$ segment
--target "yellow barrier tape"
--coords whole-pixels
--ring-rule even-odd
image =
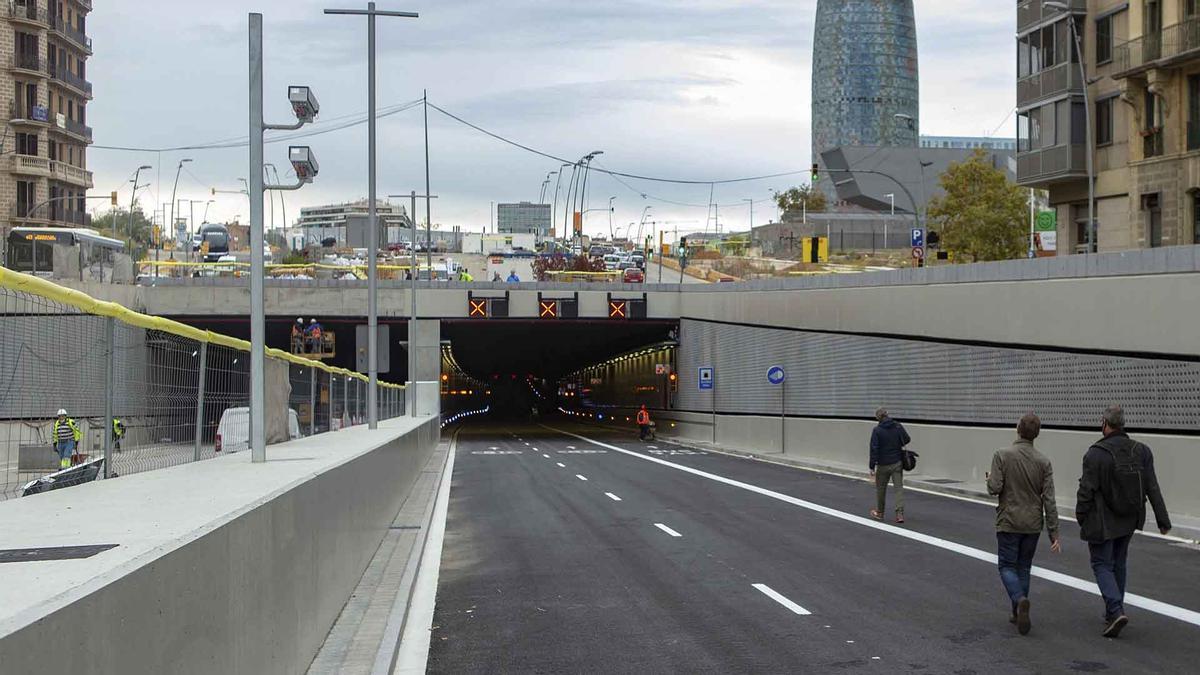
[[[110,317],[129,325],[163,332],[194,340],[227,347],[250,353],[252,344],[248,341],[193,327],[167,318],[150,316],[129,309],[117,303],[98,300],[80,291],[67,288],[41,278],[0,267],[0,287],[37,296],[75,308],[87,314]],[[364,374],[337,367],[275,348],[266,348],[266,356],[306,367],[311,367],[325,372],[366,382],[370,379]],[[403,385],[380,381],[379,385],[386,388],[405,389]]]
[[[250,268],[250,263],[233,261],[225,262],[152,261],[147,260],[138,263],[139,266],[166,267],[195,267],[199,268],[210,267],[233,268],[231,267]],[[279,270],[320,269],[353,271],[369,269],[366,264],[343,265],[335,265],[324,263],[305,263],[301,264],[264,264],[265,269],[269,271]],[[377,270],[410,270],[412,265],[399,265],[377,264]],[[418,264],[417,269],[427,270],[432,268]],[[594,274],[605,274],[603,273],[590,273]]]

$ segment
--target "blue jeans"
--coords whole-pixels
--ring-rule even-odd
[[[55,449],[60,459],[60,461],[65,460],[69,461],[74,453],[76,446],[76,442],[73,440],[64,440],[55,442]]]
[[[1133,534],[1098,543],[1089,543],[1091,566],[1106,607],[1106,618],[1110,620],[1124,614],[1123,600],[1125,596],[1128,548]]]
[[[1014,614],[1018,601],[1029,596],[1031,570],[1040,534],[997,532],[999,574],[1011,601]]]

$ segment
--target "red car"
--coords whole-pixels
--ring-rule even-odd
[[[636,267],[629,267],[624,270],[623,275],[623,283],[644,283],[645,281],[644,271]]]

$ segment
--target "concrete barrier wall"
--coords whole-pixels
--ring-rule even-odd
[[[75,539],[77,543],[121,543],[121,547],[85,560],[7,564],[0,571],[0,599],[12,594],[0,616],[0,666],[2,672],[109,673],[296,673],[305,671],[355,586],[439,439],[439,420],[435,417],[417,422],[393,421],[373,432],[357,428],[272,447],[268,464],[250,465],[248,453],[94,484],[3,503],[0,530],[9,545],[27,545],[33,540]],[[36,521],[38,514],[62,513],[73,503],[79,510],[80,532],[37,535],[37,524],[23,530],[16,523]],[[220,515],[208,521],[193,516],[206,502],[218,502]],[[156,532],[174,525],[185,519],[184,534],[157,541]],[[275,471],[257,487],[252,482],[264,471]],[[272,489],[283,473],[285,484]]]
[[[1014,429],[905,424],[914,440],[910,448],[920,453],[918,472],[925,476],[950,479],[966,484],[983,482],[995,450],[1008,446],[1016,437]],[[786,421],[786,454],[789,458],[864,472],[868,464],[868,445],[873,422],[789,417]],[[1200,490],[1196,490],[1194,477],[1200,473],[1200,440],[1188,436],[1132,433],[1134,437],[1148,445],[1154,453],[1157,475],[1170,512],[1190,518],[1200,517]],[[1056,496],[1059,504],[1073,509],[1083,455],[1091,444],[1100,438],[1099,429],[1095,433],[1044,429],[1035,445],[1052,460],[1056,475]],[[716,415],[716,443],[721,447],[764,455],[781,455],[781,421],[779,417]],[[713,416],[696,413],[661,412],[656,415],[660,434],[713,443]]]

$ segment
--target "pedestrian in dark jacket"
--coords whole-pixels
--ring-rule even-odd
[[[1104,412],[1102,420],[1103,438],[1091,446],[1084,457],[1077,498],[1076,517],[1081,529],[1081,538],[1089,544],[1091,565],[1106,608],[1105,637],[1117,637],[1128,622],[1123,606],[1126,584],[1128,550],[1134,531],[1143,529],[1146,519],[1145,503],[1148,498],[1154,512],[1158,529],[1164,535],[1171,530],[1171,522],[1156,477],[1152,452],[1145,444],[1133,440],[1126,434],[1123,410],[1119,405],[1112,405]]]
[[[1016,624],[1020,635],[1026,635],[1031,627],[1029,601],[1031,569],[1041,531],[1044,527],[1049,535],[1052,551],[1060,552],[1058,518],[1051,461],[1035,448],[1033,441],[1039,436],[1041,423],[1036,414],[1029,413],[1022,417],[1017,426],[1018,439],[1008,448],[994,453],[991,468],[986,477],[989,494],[998,496],[996,520],[999,574],[1011,601],[1011,622]]]
[[[876,483],[876,508],[871,510],[871,516],[878,520],[883,520],[885,511],[887,485],[889,481],[894,483],[896,495],[895,519],[897,523],[904,523],[903,460],[904,447],[912,440],[902,425],[889,417],[887,410],[881,407],[876,412],[877,426],[873,429],[870,442],[869,470]]]

